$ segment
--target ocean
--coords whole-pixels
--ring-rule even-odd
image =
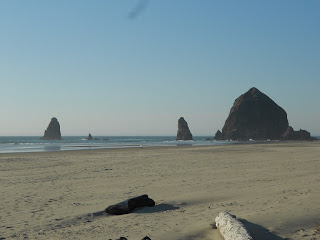
[[[0,153],[32,152],[64,151],[69,150],[91,149],[106,148],[129,148],[161,146],[194,145],[222,145],[233,144],[237,142],[208,140],[207,137],[203,136],[194,137],[194,141],[176,141],[174,136],[102,136],[94,136],[94,140],[86,140],[86,137],[82,136],[63,136],[63,140],[41,140],[39,136],[4,136],[0,138]]]
[[[248,142],[228,141],[216,141],[211,139],[207,136],[194,136],[192,141],[176,141],[174,136],[94,136],[94,140],[88,140],[83,136],[64,136],[62,140],[41,140],[39,136],[0,136],[0,153],[46,152],[53,151],[60,151],[88,149],[111,148],[136,148],[145,147],[168,146],[200,146],[221,145],[255,143],[264,143],[268,141],[252,141]],[[315,137],[320,139],[320,135]]]

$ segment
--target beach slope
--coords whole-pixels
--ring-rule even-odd
[[[152,240],[165,239],[222,239],[218,230],[214,228],[214,219],[222,211],[227,211],[237,216],[244,224],[255,239],[263,240],[294,239],[320,239],[320,142],[297,142],[295,143],[243,144],[225,146],[163,147],[127,149],[106,149],[33,153],[0,154],[0,239],[116,239],[123,236],[131,240],[139,240],[148,235]],[[108,206],[141,194],[147,194],[156,202],[156,206],[139,209],[129,214],[117,216],[106,215],[103,210]]]

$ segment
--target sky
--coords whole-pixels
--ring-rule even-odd
[[[320,0],[270,0],[200,0],[137,0],[56,0],[52,1],[34,0],[0,0],[0,105],[1,109],[0,136],[42,136],[52,117],[56,117],[60,123],[62,136],[80,135],[85,137],[90,132],[93,136],[176,135],[178,118],[185,117],[193,136],[213,136],[217,130],[222,128],[235,99],[254,86],[266,94],[287,112],[289,123],[295,130],[305,129],[315,136],[320,135]]]

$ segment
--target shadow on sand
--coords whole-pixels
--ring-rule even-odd
[[[92,217],[96,217],[105,216],[107,215],[105,211],[97,211],[99,212],[94,212],[92,213]]]
[[[138,209],[134,210],[133,213],[153,213],[169,211],[176,210],[180,208],[170,204],[159,204],[153,207],[145,207]]]
[[[285,240],[288,238],[283,238],[278,236],[271,232],[267,229],[260,225],[253,223],[250,222],[244,219],[239,219],[245,226],[248,230],[250,234],[254,239],[265,240]]]

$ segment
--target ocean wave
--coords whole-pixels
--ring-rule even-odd
[[[229,142],[217,141],[205,141],[205,137],[194,137],[194,140],[188,141],[177,141],[175,136],[144,136],[140,137],[134,136],[130,137],[126,136],[121,137],[119,136],[95,136],[101,140],[87,141],[85,136],[67,136],[60,140],[53,141],[47,140],[40,140],[40,137],[0,137],[0,153],[11,152],[34,152],[59,151],[81,149],[108,148],[119,148],[144,147],[190,145],[218,145],[233,144]],[[103,140],[108,138],[108,141]]]

